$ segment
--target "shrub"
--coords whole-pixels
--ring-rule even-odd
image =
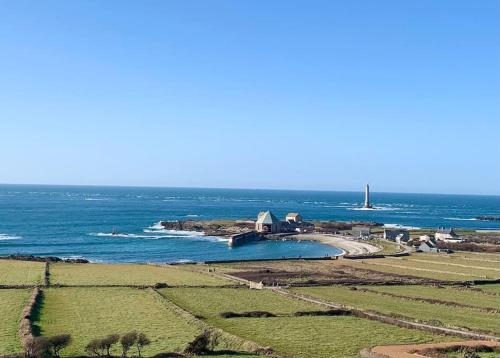
[[[85,350],[89,355],[97,357],[101,357],[104,356],[105,347],[104,347],[102,339],[94,339],[89,342],[85,348]]]
[[[111,334],[106,337],[102,339],[102,346],[105,348],[107,357],[110,357],[110,350],[114,344],[115,344],[119,341],[120,337],[118,334]]]
[[[221,317],[226,318],[234,318],[243,317],[258,318],[275,317],[277,316],[272,313],[264,311],[249,311],[240,313],[230,312],[224,312],[220,314]]]
[[[50,343],[50,348],[54,357],[60,357],[60,351],[69,345],[71,341],[71,336],[68,334],[61,334],[63,335],[59,335],[48,337],[49,345]]]
[[[198,335],[193,341],[188,344],[184,351],[185,354],[192,355],[201,355],[206,354],[211,352],[218,343],[220,339],[220,335],[217,333],[209,331],[204,331]]]
[[[294,313],[294,316],[348,316],[352,314],[351,311],[340,309],[331,309],[333,310],[315,311],[299,311]]]
[[[122,347],[122,356],[127,358],[127,354],[129,350],[136,342],[138,337],[137,332],[133,331],[125,334],[120,338],[120,343]]]
[[[25,349],[25,356],[28,358],[41,358],[47,355],[49,352],[50,345],[49,340],[45,337],[31,337],[26,340]]]
[[[144,333],[143,334],[142,332],[138,334],[136,342],[136,346],[139,358],[140,356],[141,358],[141,350],[143,347],[148,345],[152,343],[151,342]]]

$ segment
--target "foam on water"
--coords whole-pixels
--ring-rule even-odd
[[[4,234],[0,234],[0,241],[15,240],[23,238],[20,236]]]
[[[443,218],[446,220],[463,221],[477,221],[477,219],[475,218],[460,218],[448,217]]]

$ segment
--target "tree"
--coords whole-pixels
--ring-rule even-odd
[[[217,345],[220,338],[220,335],[217,333],[209,331],[204,331],[192,340],[188,345],[183,352],[189,355],[202,355],[208,353],[213,350],[216,345]]]
[[[49,337],[48,340],[50,347],[52,351],[52,355],[57,358],[60,357],[60,350],[66,347],[70,344],[71,340],[71,336],[68,334],[61,334],[63,335],[58,335]]]
[[[110,357],[110,350],[114,344],[115,344],[119,341],[120,337],[118,334],[111,334],[106,337],[102,339],[102,345],[106,351],[106,356],[109,357]]]
[[[142,332],[138,334],[136,342],[136,346],[139,358],[140,356],[141,358],[141,350],[143,347],[148,345],[152,343],[151,342],[144,333],[143,334]]]
[[[25,350],[25,356],[28,358],[40,358],[44,356],[49,351],[50,343],[46,337],[31,337],[26,341]]]
[[[125,334],[120,338],[120,343],[122,347],[122,356],[127,358],[127,354],[129,350],[136,342],[138,337],[137,332],[133,331]]]
[[[104,356],[105,347],[104,344],[103,339],[94,339],[89,342],[85,348],[85,350],[88,354],[93,356],[100,357]]]

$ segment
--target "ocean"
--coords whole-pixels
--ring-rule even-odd
[[[270,209],[281,219],[286,213],[299,211],[305,220],[376,221],[392,226],[413,227],[448,227],[478,229],[500,229],[500,222],[475,221],[476,216],[500,216],[500,196],[494,196],[376,193],[371,193],[371,200],[375,210],[360,210],[364,197],[363,192],[336,192],[267,190],[164,188],[69,186],[21,185],[0,185],[0,256],[15,253],[68,258],[85,258],[95,262],[183,262],[212,260],[299,257],[314,257],[339,254],[340,250],[315,242],[267,241],[231,248],[224,239],[204,236],[194,232],[179,232],[163,230],[158,224],[160,220],[254,219],[259,211]],[[111,235],[113,231],[123,235]]]

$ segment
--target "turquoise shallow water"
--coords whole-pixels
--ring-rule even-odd
[[[346,220],[370,220],[396,225],[419,227],[436,227],[440,226],[485,229],[500,229],[500,222],[485,222],[474,220],[475,216],[486,215],[500,216],[500,196],[439,195],[372,193],[372,200],[376,210],[368,211],[358,210],[363,200],[363,193],[349,192],[331,192],[217,189],[143,188],[15,185],[0,185],[0,255],[18,253],[67,257],[84,257],[94,261],[117,262],[164,262],[233,259],[297,257],[312,257],[338,254],[340,250],[314,242],[262,242],[230,249],[226,242],[217,238],[205,237],[192,233],[170,232],[158,229],[156,223],[162,220],[176,220],[226,218],[254,218],[260,210],[271,209],[280,218],[290,211],[300,211],[305,219]],[[114,227],[117,232],[128,234],[121,236],[111,236]]]

